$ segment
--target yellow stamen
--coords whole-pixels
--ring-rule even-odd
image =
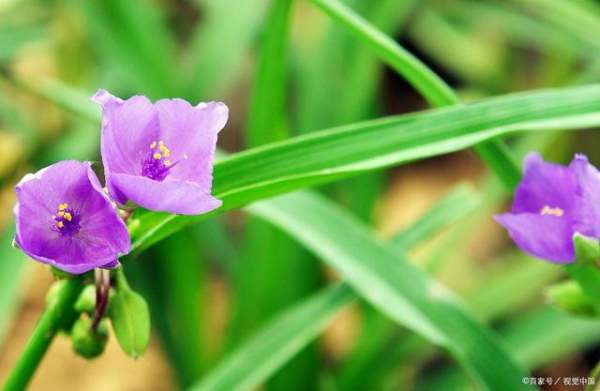
[[[153,156],[154,159],[157,160],[161,158],[161,154],[159,153],[154,153]]]
[[[64,210],[68,208],[68,204],[67,203],[63,203],[59,205],[58,210],[60,211]]]
[[[564,215],[564,210],[560,208],[556,207],[557,208],[553,208],[547,205],[545,205],[540,212],[541,215],[552,215],[558,217],[560,217]]]
[[[65,212],[61,210],[60,209],[57,213],[58,218],[59,217],[63,217],[65,214]]]
[[[156,148],[157,144],[157,143],[158,142],[154,141],[150,144],[150,148],[152,149]]]
[[[169,166],[171,165],[171,161],[169,160],[164,160],[163,163],[165,166]]]
[[[56,223],[56,225],[59,229],[64,227],[64,225],[63,221],[60,221]]]
[[[68,212],[64,214],[64,218],[68,221],[71,221],[72,220],[72,216],[70,212],[69,214]]]

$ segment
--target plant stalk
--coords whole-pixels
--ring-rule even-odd
[[[55,297],[48,302],[45,310],[37,324],[25,347],[23,352],[8,377],[4,387],[4,391],[13,391],[24,390],[30,381],[49,347],[55,335],[62,329],[69,326],[76,318],[76,314],[73,309],[74,304],[82,290],[84,286],[80,278],[69,278],[64,281],[63,285],[59,287]]]

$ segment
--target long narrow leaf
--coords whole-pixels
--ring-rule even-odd
[[[207,95],[214,99],[221,99],[241,72],[245,62],[245,56],[249,53],[251,45],[256,37],[265,10],[268,4],[268,0],[227,1],[219,0],[197,0],[203,7],[204,17],[194,33],[190,44],[188,61],[192,71],[189,79],[187,96],[192,100],[203,100]]]
[[[296,328],[303,330],[302,342],[307,345],[328,323],[320,320],[329,319],[357,297],[347,285],[343,285],[329,288],[286,311],[288,315],[302,313],[311,301],[318,301],[330,296],[335,291],[343,292],[344,301],[329,301],[327,305],[320,306],[312,317],[293,316],[297,323],[288,323],[289,317],[285,315],[279,316],[269,322],[265,329],[253,337],[224,361],[201,382],[198,388],[211,386],[219,389],[226,386],[235,389],[252,388],[257,386],[265,380],[303,347],[295,338],[287,339],[272,336],[287,335],[295,335],[291,332]],[[402,234],[398,235],[395,240],[405,243],[404,249],[410,249],[417,245],[425,237],[421,235],[434,232],[450,224],[458,214],[449,211],[455,207],[447,203],[448,199],[469,204],[473,202],[474,194],[464,187],[460,187],[433,207],[415,226],[427,226],[427,230],[420,229],[416,230],[409,229],[405,231],[411,240],[401,240]],[[319,328],[311,327],[315,318],[320,324]],[[279,360],[265,359],[262,355],[275,356]],[[270,335],[274,338],[265,339],[264,335]],[[264,347],[258,352],[256,345]],[[264,361],[269,361],[269,365],[263,366]],[[460,209],[465,213],[469,210],[465,208]]]
[[[477,103],[364,122],[319,132],[235,154],[216,163],[214,174],[214,194],[224,202],[224,206],[214,213],[242,206],[256,200],[377,169],[460,150],[492,138],[525,129],[532,131],[583,128],[600,124],[600,85],[590,86],[502,96]],[[175,216],[166,214],[146,213],[139,217],[140,228],[133,233],[134,248],[141,249],[175,231],[185,225],[206,217]]]
[[[247,144],[252,147],[287,138],[286,109],[285,105],[286,99],[287,41],[291,12],[292,0],[275,0],[267,19],[267,24],[262,43],[254,85],[252,91],[248,121]]]
[[[371,232],[358,221],[325,199],[307,192],[299,192],[264,202],[256,203],[248,208],[252,213],[257,214],[285,230],[335,269],[359,295],[393,319],[427,339],[434,344],[447,349],[472,377],[482,389],[496,390],[507,389],[529,389],[520,382],[524,373],[510,356],[491,331],[474,320],[463,305],[451,292],[394,252],[382,242],[378,241]]]
[[[427,100],[430,104],[436,107],[459,104],[459,99],[450,87],[439,77],[414,56],[399,45],[392,39],[384,34],[338,0],[311,0],[317,5],[361,39],[379,55],[381,59],[409,81]],[[509,189],[513,189],[517,184],[520,178],[520,170],[508,153],[507,149],[500,142],[492,140],[479,145],[474,145],[475,150],[490,167],[503,181]]]
[[[342,284],[333,286],[277,317],[264,329],[242,348],[223,363],[197,386],[191,389],[197,391],[203,390],[218,391],[234,391],[251,389],[259,384],[317,335],[341,309],[351,302],[355,297],[352,291],[347,285]]]

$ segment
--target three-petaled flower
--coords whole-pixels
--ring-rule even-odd
[[[201,103],[194,107],[182,99],[162,99],[153,104],[145,96],[134,96],[126,100],[115,97],[104,90],[99,90],[91,100],[101,105],[103,110],[101,148],[107,186],[111,197],[123,206],[129,201],[148,209],[179,214],[198,214],[207,212],[220,206],[222,202],[211,195],[212,181],[212,167],[218,132],[225,126],[228,116],[227,106],[219,102]]]
[[[516,191],[511,212],[495,216],[496,220],[505,228],[518,247],[528,254],[557,263],[569,263],[575,260],[573,237],[575,233],[591,238],[600,239],[600,174],[596,168],[590,164],[584,155],[576,155],[568,167],[544,162],[538,153],[531,153],[526,156],[524,164],[525,168],[524,177]]]
[[[49,264],[68,272],[78,274],[86,272],[97,267],[112,268],[118,266],[118,255],[129,253],[131,244],[127,228],[100,184],[89,163],[70,161],[62,161],[39,171],[35,174],[28,174],[16,186],[17,203],[14,208],[16,220],[16,230],[15,243],[29,256],[43,263]]]

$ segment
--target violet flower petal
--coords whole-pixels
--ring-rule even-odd
[[[600,172],[593,166],[589,163],[587,158],[583,155],[576,155],[568,167],[574,174],[579,185],[575,197],[577,205],[574,218],[575,224],[575,230],[585,236],[596,238],[600,238]]]
[[[16,221],[16,233],[15,242],[29,256],[43,263],[51,264],[62,270],[75,274],[83,273],[97,267],[114,266],[118,255],[129,252],[131,244],[125,224],[119,217],[115,208],[101,188],[97,178],[91,169],[91,164],[72,161],[63,161],[48,167],[35,174],[27,174],[16,187],[17,201],[14,210]]]
[[[510,236],[520,249],[529,254],[537,257],[559,263],[568,263],[574,261],[574,247],[572,239],[573,233],[572,228],[568,220],[558,216],[527,213],[518,214],[507,213],[494,216],[496,221],[508,230]]]
[[[144,152],[152,141],[157,138],[159,129],[158,120],[153,104],[144,96],[135,96],[125,101],[115,97],[103,90],[99,90],[92,98],[93,101],[100,104],[103,110],[101,144],[101,152],[107,186],[112,197],[121,204],[125,204],[127,200],[126,196],[113,187],[110,178],[112,172],[124,172],[141,175],[141,162],[144,158]]]
[[[158,111],[160,126],[160,137],[172,152],[171,161],[178,162],[170,171],[169,177],[190,181],[198,183],[205,192],[210,192],[212,183],[212,168],[218,133],[226,124],[228,117],[228,108],[223,103],[217,102],[202,103],[193,108],[187,101],[179,99],[158,100],[155,105]]]
[[[197,184],[192,182],[175,180],[168,180],[161,182],[155,181],[142,176],[136,176],[124,174],[113,174],[112,179],[115,186],[128,195],[129,199],[135,203],[143,206],[148,209],[157,210],[178,214],[192,215],[206,213],[221,206],[221,201],[208,194]]]
[[[182,99],[164,99],[153,104],[144,97],[136,96],[123,101],[100,89],[93,99],[103,107],[102,139],[101,148],[108,190],[112,197],[121,204],[131,201],[147,209],[183,214],[205,213],[219,206],[220,202],[210,195],[212,184],[212,168],[218,133],[227,122],[228,110],[224,104],[217,102],[202,103],[194,107]]]
[[[577,187],[576,178],[572,171],[561,165],[544,162],[539,153],[529,153],[524,160],[524,176],[515,193],[512,209],[512,213],[538,213],[546,206],[554,208],[560,208],[566,212],[571,211],[574,202],[573,195]]]
[[[524,176],[516,191],[511,213],[496,216],[496,220],[509,231],[509,235],[523,251],[541,258],[559,263],[573,262],[575,258],[573,235],[577,233],[600,240],[600,175],[584,155],[577,155],[568,167],[544,162],[539,154],[531,153],[526,157]]]

